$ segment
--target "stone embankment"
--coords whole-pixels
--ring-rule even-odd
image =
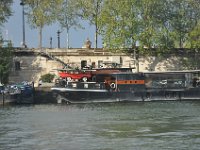
[[[167,54],[154,56],[140,56],[138,61],[133,58],[135,58],[133,54],[128,55],[124,53],[115,51],[116,52],[111,52],[107,50],[103,49],[83,48],[59,49],[19,49],[19,48],[15,50],[14,56],[12,61],[13,63],[11,71],[10,82],[33,81],[35,82],[35,86],[37,87],[40,76],[49,73],[53,74],[58,75],[57,69],[61,69],[63,66],[63,64],[67,64],[74,68],[80,68],[83,66],[91,66],[98,67],[103,65],[103,63],[116,63],[123,67],[136,67],[136,71],[139,70],[140,72],[147,71],[163,71],[182,70],[198,68],[198,63],[199,57],[198,53],[182,54],[182,53]],[[139,67],[137,69],[137,63],[139,63]]]

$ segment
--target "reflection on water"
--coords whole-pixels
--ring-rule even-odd
[[[42,105],[20,106],[14,106],[0,107],[0,150],[11,149],[27,150],[34,149],[55,150],[59,149],[76,150],[128,150],[139,149],[146,150],[169,149],[178,149],[182,150],[195,149],[199,149],[200,143],[200,102],[139,102],[135,103],[106,103],[67,105]]]

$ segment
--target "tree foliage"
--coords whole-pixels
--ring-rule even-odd
[[[200,4],[200,0],[24,0],[28,17],[29,22],[31,26],[40,29],[40,37],[42,28],[46,25],[49,25],[57,20],[60,23],[61,27],[67,29],[67,36],[68,38],[70,28],[80,26],[78,21],[79,17],[90,22],[90,24],[95,25],[95,47],[97,47],[98,34],[102,36],[104,47],[115,49],[124,48],[132,48],[139,46],[141,51],[147,51],[152,48],[164,49],[181,48],[188,48],[199,47],[198,38],[199,40]],[[144,49],[145,46],[148,49]]]
[[[103,6],[103,1],[105,0],[76,0],[77,6],[78,11],[79,9],[79,14],[83,19],[88,20],[90,24],[95,26],[95,46],[93,47],[97,48],[98,42],[99,26],[101,10]]]
[[[135,41],[137,37],[134,37],[135,33],[139,32],[138,24],[136,21],[136,12],[134,12],[135,8],[134,1],[113,0],[106,0],[102,9],[101,17],[99,22],[100,26],[100,30],[103,37],[105,47],[115,48],[126,47],[131,47],[135,45]],[[124,5],[123,6],[123,7],[120,6]]]
[[[31,27],[40,29],[39,30],[39,46],[41,49],[42,45],[42,29],[43,29],[45,25],[49,25],[53,23],[56,19],[55,17],[56,17],[55,13],[57,9],[58,6],[60,6],[60,2],[61,4],[62,0],[24,0],[24,2],[26,9],[26,13],[28,17],[28,21],[31,26]]]
[[[8,82],[9,73],[11,65],[12,56],[12,52],[11,48],[0,48],[0,82],[5,84],[6,83]]]
[[[6,22],[10,15],[11,17],[12,14],[11,5],[13,2],[13,0],[0,0],[0,26],[5,22]]]
[[[63,0],[59,7],[57,8],[56,12],[56,16],[57,20],[63,29],[66,29],[67,33],[67,48],[69,48],[69,32],[72,27],[77,28],[81,28],[79,21],[79,16],[77,12],[77,6],[76,8],[77,4],[76,6],[77,3],[74,3],[74,0]]]
[[[100,29],[103,39],[105,46],[111,48],[133,48],[137,42],[143,51],[145,46],[149,49],[154,48],[154,47],[163,49],[180,48],[189,47],[188,43],[193,43],[189,45],[195,45],[193,39],[197,39],[198,33],[199,17],[200,10],[199,7],[199,0],[104,0],[102,11],[99,22],[100,22]]]
[[[11,63],[12,53],[10,47],[6,48],[2,48],[0,47],[0,83],[4,83],[4,84],[8,82],[9,72]],[[11,0],[1,0],[0,3],[0,26],[2,26],[12,14],[11,5],[14,2]],[[4,41],[2,35],[0,35],[0,46],[3,42]]]
[[[190,42],[191,48],[199,48],[200,46],[200,21],[197,26],[189,33]]]
[[[41,76],[41,80],[44,82],[51,83],[55,76],[56,75],[52,74],[49,73]]]
[[[175,36],[175,40],[176,40],[178,44],[175,46],[182,48],[184,48],[186,45],[188,40],[188,36],[191,31],[197,26],[197,23],[200,18],[198,17],[199,15],[199,10],[196,10],[200,8],[196,7],[196,3],[195,5],[193,4],[197,2],[196,0],[174,0],[172,3],[170,12],[172,17],[171,16],[170,22],[172,30],[176,33]]]

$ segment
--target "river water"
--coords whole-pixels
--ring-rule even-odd
[[[175,150],[195,150],[200,149],[200,102],[190,101],[191,102],[169,101],[167,102],[145,102],[123,103],[102,103],[63,105],[34,105],[10,106],[0,107],[0,150],[162,150],[166,149]]]

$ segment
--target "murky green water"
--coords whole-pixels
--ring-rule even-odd
[[[141,103],[119,103],[97,104],[65,105],[43,105],[21,106],[14,106],[0,107],[0,150],[72,150],[159,150],[163,149],[184,150],[195,150],[200,149],[200,102],[147,102]]]

